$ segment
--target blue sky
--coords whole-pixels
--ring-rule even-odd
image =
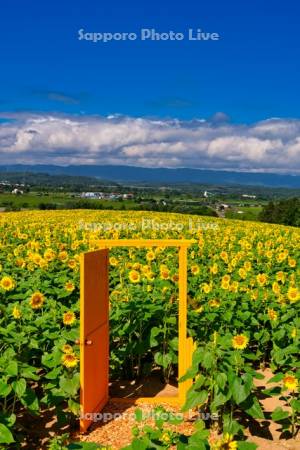
[[[115,113],[137,116],[167,116],[188,119],[196,117],[208,117],[219,111],[228,114],[234,122],[251,122],[271,117],[299,117],[299,81],[300,61],[299,22],[300,6],[298,1],[242,1],[238,0],[198,1],[131,1],[68,0],[62,1],[11,0],[1,3],[0,47],[1,59],[0,84],[0,104],[2,110],[46,110],[105,115]],[[78,29],[83,28],[88,31],[136,31],[143,27],[166,31],[170,30],[181,31],[199,27],[206,31],[220,32],[221,40],[217,42],[139,42],[116,42],[105,44],[78,41],[77,36]]]
[[[300,42],[299,25],[300,5],[297,0],[252,0],[182,1],[172,0],[133,1],[67,0],[10,0],[2,2],[0,21],[0,156],[2,162],[52,162],[57,164],[106,163],[152,166],[185,166],[242,170],[258,170],[300,172],[300,113],[299,108]],[[153,28],[160,32],[174,31],[186,33],[189,28],[219,33],[221,38],[218,42],[165,41],[143,41],[95,43],[78,40],[78,31],[81,27],[87,32],[139,32],[141,28]]]

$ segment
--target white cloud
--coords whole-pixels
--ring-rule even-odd
[[[300,120],[293,119],[271,119],[248,125],[231,124],[225,114],[218,113],[209,120],[198,119],[187,121],[137,118],[112,115],[108,117],[92,116],[67,116],[56,114],[9,113],[0,115],[7,120],[0,122],[0,164],[22,163],[27,164],[56,164],[60,165],[79,164],[115,164],[138,165],[149,167],[184,167],[260,171],[268,171],[300,173]]]

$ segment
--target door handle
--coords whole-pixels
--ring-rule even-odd
[[[92,345],[93,343],[93,341],[89,339],[87,339],[84,341],[84,345]],[[80,345],[81,343],[80,339],[77,339],[74,341],[75,345]]]

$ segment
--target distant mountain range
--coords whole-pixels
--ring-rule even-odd
[[[99,179],[123,183],[148,183],[171,184],[195,183],[200,184],[229,185],[246,185],[276,187],[295,188],[300,188],[300,175],[265,173],[222,171],[198,169],[182,168],[173,169],[167,168],[148,168],[128,166],[108,165],[82,165],[78,166],[74,165],[67,166],[43,165],[18,165],[4,165],[0,166],[0,172],[17,172],[46,173],[50,175],[69,175],[76,176],[95,177]]]

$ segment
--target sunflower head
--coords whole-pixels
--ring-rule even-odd
[[[129,272],[129,279],[131,283],[139,283],[140,281],[140,273],[136,270],[134,269]]]
[[[74,353],[65,353],[62,357],[62,363],[65,367],[69,368],[73,368],[77,366],[78,362],[78,359]]]
[[[10,291],[10,290],[14,289],[15,285],[15,282],[12,277],[8,276],[4,276],[1,280],[0,283],[0,287],[6,291]]]
[[[291,303],[295,303],[296,302],[300,299],[300,295],[299,290],[295,287],[289,287],[287,294],[287,296]]]
[[[70,281],[69,281],[65,283],[65,290],[69,292],[72,292],[75,288],[74,284]]]
[[[76,318],[76,317],[73,311],[67,311],[67,312],[63,314],[63,323],[66,325],[71,325],[75,322]]]
[[[191,273],[194,275],[198,275],[200,271],[199,266],[197,265],[192,265],[191,269]]]
[[[117,266],[119,262],[117,258],[113,256],[109,258],[109,263],[112,267],[116,267]]]
[[[62,348],[63,353],[67,354],[71,354],[73,353],[73,349],[71,345],[69,344],[64,344]]]
[[[38,309],[42,307],[44,303],[45,299],[43,294],[38,291],[34,292],[30,298],[29,303],[32,309]]]
[[[150,262],[154,260],[155,258],[155,253],[151,250],[149,250],[146,255],[146,258],[148,262]]]
[[[277,312],[273,309],[268,309],[268,316],[271,321],[276,321],[278,317],[278,316]]]
[[[248,344],[249,340],[249,338],[243,334],[241,334],[234,336],[232,339],[232,345],[234,349],[237,349],[242,350],[246,348]]]
[[[298,387],[298,382],[297,378],[294,375],[288,374],[283,378],[283,386],[287,389],[291,390],[292,391],[296,391]]]
[[[22,315],[22,314],[20,310],[17,306],[14,306],[12,313],[12,316],[16,319],[20,319]]]
[[[161,268],[160,273],[160,278],[164,280],[168,280],[169,278],[169,269],[167,268]]]

